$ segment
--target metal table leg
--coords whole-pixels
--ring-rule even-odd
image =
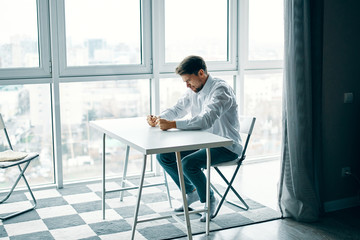
[[[105,218],[105,195],[106,191],[105,186],[105,143],[106,135],[104,132],[103,137],[103,141],[102,158],[102,209],[103,221]]]
[[[127,169],[129,156],[130,146],[127,145],[126,148],[126,152],[124,166],[122,179],[121,184],[121,188],[124,188],[125,187],[125,183],[127,175]],[[121,191],[120,194],[120,201],[123,201],[123,197],[124,191]]]
[[[132,230],[132,234],[131,239],[133,240],[135,235],[136,226],[138,221],[138,215],[140,204],[141,197],[144,180],[145,175],[146,165],[147,155],[144,155],[143,167],[142,170],[139,186],[137,200],[137,202],[134,215]]]
[[[210,176],[211,160],[210,149],[208,148],[206,149],[207,157],[207,174],[206,191],[206,235],[209,235],[210,223]]]
[[[186,197],[186,193],[184,179],[182,165],[180,152],[176,152],[176,157],[179,175],[179,178],[182,195],[184,210],[184,215],[186,224],[188,239],[190,240],[192,239],[192,235],[190,221],[189,214],[188,205]]]

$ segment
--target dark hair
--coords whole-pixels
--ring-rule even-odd
[[[207,68],[205,62],[203,58],[199,56],[193,56],[193,55],[185,58],[176,68],[175,72],[180,75],[187,74],[193,74],[198,75],[199,70],[203,69],[206,75],[207,73]]]

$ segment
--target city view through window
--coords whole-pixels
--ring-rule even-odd
[[[54,182],[52,134],[51,119],[51,109],[50,88],[49,84],[35,84],[33,85],[18,85],[0,86],[0,112],[3,116],[9,137],[15,151],[37,152],[41,155],[30,164],[26,172],[29,176],[29,182],[37,184],[44,184]],[[10,168],[8,169],[1,169],[0,174],[0,188],[9,187],[12,182],[14,182],[19,172],[17,168]],[[3,130],[0,133],[0,152],[9,149]],[[23,182],[18,183],[23,185]]]
[[[189,55],[199,55],[208,61],[228,61],[228,7],[227,0],[199,0],[195,1],[189,0],[182,0],[180,5],[173,1],[165,1],[165,62],[179,62],[185,57]],[[184,17],[184,12],[188,16],[193,16],[191,17]],[[199,9],[203,9],[203,11],[199,11]],[[202,34],[205,32],[209,34]],[[190,8],[187,6],[193,6]]]
[[[61,98],[62,157],[64,166],[64,178],[67,180],[72,180],[88,178],[101,175],[102,139],[102,135],[96,130],[89,127],[89,121],[100,119],[131,117],[143,117],[150,113],[150,84],[148,79],[142,80],[130,80],[84,83],[64,83],[60,85]],[[120,176],[123,168],[123,160],[125,157],[125,145],[115,139],[107,138],[107,174],[113,176],[115,175]],[[142,162],[142,155],[133,148],[130,152],[130,159],[128,169],[130,174],[137,171]],[[148,165],[148,171],[152,166]]]
[[[0,29],[1,33],[0,40],[0,68],[39,67],[38,35],[37,22],[37,16],[36,1],[20,0],[13,1],[0,1]],[[19,6],[23,6],[20,9]]]
[[[141,64],[141,48],[140,1],[128,0],[108,0],[105,4],[98,0],[78,0],[76,1],[65,1],[65,18],[67,65],[72,66],[102,65],[121,64]]]
[[[89,121],[108,118],[143,117],[150,113],[152,96],[151,82],[149,78],[135,79],[129,75],[129,79],[104,80],[98,75],[96,81],[88,82],[84,81],[78,82],[75,75],[69,82],[60,82],[59,90],[60,94],[61,146],[64,181],[73,181],[98,177],[101,173],[101,135],[95,130],[89,127]],[[67,67],[87,66],[104,65],[142,64],[142,50],[143,46],[140,1],[110,1],[105,5],[100,1],[69,1],[64,1],[64,7],[66,49],[60,49],[66,57]],[[31,185],[54,183],[54,153],[52,115],[53,108],[51,82],[34,84],[30,78],[28,83],[17,84],[16,79],[13,84],[3,84],[0,76],[0,112],[3,116],[15,150],[40,152],[40,157],[30,165],[27,171]],[[176,1],[165,1],[164,49],[166,62],[179,62],[185,55],[198,54],[210,61],[228,61],[229,46],[228,1],[205,1],[198,1],[209,9],[210,16],[192,16],[192,22],[198,22],[204,17],[209,20],[202,26],[209,32],[208,39],[198,39],[196,24],[189,26],[189,34],[180,31],[181,24],[190,24],[189,19],[181,23]],[[256,125],[247,155],[249,159],[280,154],[281,132],[282,71],[264,73],[245,69],[241,89],[243,96],[237,96],[243,115],[254,115],[257,119]],[[38,21],[36,10],[36,1],[24,0],[0,1],[0,75],[2,69],[30,68],[39,68],[40,60]],[[264,0],[252,0],[249,4],[249,60],[282,60],[283,43],[281,37],[270,37],[268,43],[263,35],[260,39],[262,25],[251,20],[259,14],[256,10]],[[186,86],[179,77],[159,77],[159,107],[161,111],[176,103],[177,99],[185,92]],[[125,155],[125,145],[108,137],[107,142],[108,176],[120,176]],[[7,188],[17,172],[3,169],[0,173],[0,188]],[[131,149],[129,172],[137,172],[142,160],[141,154]],[[226,80],[234,89],[239,87],[239,77],[234,85],[234,75],[221,73],[211,72],[213,76]],[[5,136],[0,132],[0,152],[6,149]],[[274,13],[279,14],[282,10],[281,1],[276,0]],[[277,35],[281,34],[282,23],[277,23],[273,30]],[[220,22],[209,22],[214,14]],[[26,7],[26,11],[18,7],[19,3]],[[80,11],[84,17],[78,18]],[[115,14],[119,10],[124,14]],[[152,170],[150,163],[147,170]],[[85,31],[78,31],[79,27]]]

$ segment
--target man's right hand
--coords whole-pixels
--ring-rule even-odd
[[[159,126],[161,130],[165,131],[172,128],[176,128],[176,121],[171,121],[164,119],[159,118],[158,121]]]
[[[153,115],[149,115],[147,116],[147,120],[148,124],[152,127],[155,127],[158,123],[158,117]]]

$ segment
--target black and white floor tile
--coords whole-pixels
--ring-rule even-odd
[[[130,239],[136,198],[137,190],[128,191],[124,192],[124,200],[120,201],[118,192],[106,194],[106,218],[102,221],[101,200],[101,182],[96,183],[86,183],[67,186],[62,189],[33,190],[37,203],[36,209],[4,221],[0,222],[0,240],[9,239],[13,240],[22,239],[64,239],[68,240],[73,239]],[[249,211],[241,211],[237,208],[230,205],[224,205],[216,218],[211,221],[210,230],[232,227],[279,217],[277,212],[249,199],[247,201],[251,208]],[[165,239],[185,236],[185,227],[171,218],[154,221],[139,223],[136,229],[135,239]],[[142,196],[139,214],[139,219],[166,215],[173,211],[170,207],[164,186],[144,188]],[[0,205],[0,214],[4,215],[30,206],[30,197],[28,192],[15,192],[8,201]],[[199,222],[199,215],[193,214],[191,224],[193,233],[205,232],[205,223]],[[173,207],[181,206],[180,193],[174,184],[171,184],[171,192]],[[107,181],[107,190],[120,188],[120,181]],[[160,182],[163,178],[154,177],[144,180],[148,183]],[[202,207],[199,202],[195,207]],[[133,179],[136,184],[138,179]]]

